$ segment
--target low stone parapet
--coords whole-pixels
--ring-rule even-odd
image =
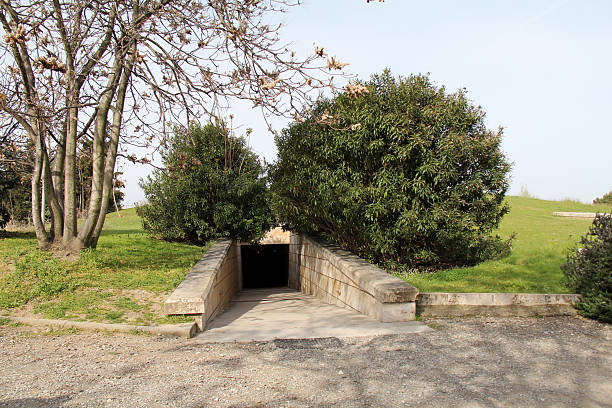
[[[415,300],[419,289],[391,275],[353,254],[334,245],[318,242],[307,236],[292,234],[289,250],[289,287],[317,297],[328,303],[342,306],[373,317],[382,322],[410,321],[415,319]]]
[[[222,240],[216,242],[194,266],[183,281],[168,298],[164,304],[164,312],[169,315],[195,315],[200,330],[204,330],[206,323],[213,319],[216,315],[226,307],[240,288],[241,275],[239,245],[229,240]]]
[[[580,212],[553,212],[553,216],[565,217],[576,218],[580,218],[593,219],[595,218],[597,214],[596,213]]]
[[[423,317],[459,317],[473,315],[508,316],[540,316],[573,315],[577,313],[572,305],[579,300],[580,296],[576,294],[528,294],[506,293],[419,293],[416,300],[416,312]]]

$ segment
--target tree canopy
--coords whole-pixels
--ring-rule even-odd
[[[16,137],[29,140],[32,147],[31,201],[33,222],[39,244],[43,248],[56,247],[73,252],[86,247],[95,247],[103,225],[113,187],[117,157],[128,143],[159,148],[176,125],[187,127],[191,121],[214,116],[234,98],[251,101],[253,107],[274,115],[292,115],[310,103],[310,91],[330,86],[329,77],[318,74],[339,71],[346,65],[317,46],[311,56],[300,58],[278,37],[279,26],[271,24],[272,15],[298,3],[290,0],[253,0],[241,1],[219,0],[24,0],[17,2],[0,0],[0,23],[5,33],[0,48],[0,119],[14,128]],[[77,227],[78,204],[77,191],[77,152],[80,141],[90,139],[92,146],[91,190],[85,221]],[[40,215],[45,204],[51,209],[51,228],[47,228]],[[149,160],[128,155],[131,160],[145,163]]]

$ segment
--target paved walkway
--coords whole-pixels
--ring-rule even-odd
[[[325,303],[315,297],[287,288],[278,288],[274,289],[266,289],[244,290],[237,295],[226,310],[215,318],[204,332],[198,336],[198,339],[214,342],[245,341],[264,341],[276,339],[371,336],[389,334],[417,333],[431,330],[427,325],[417,321],[394,323],[382,323],[370,317],[336,306]]]

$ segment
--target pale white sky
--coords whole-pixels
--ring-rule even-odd
[[[347,70],[364,80],[388,67],[393,74],[430,73],[432,80],[450,91],[465,87],[471,100],[486,109],[488,126],[493,129],[503,125],[505,132],[503,151],[514,164],[510,194],[518,194],[522,185],[526,185],[530,193],[544,199],[575,198],[587,203],[612,189],[612,0],[578,0],[438,0],[430,2],[411,0],[390,0],[366,4],[365,0],[304,0],[302,4],[281,17],[285,25],[281,35],[301,55],[313,52],[313,43],[324,46],[329,53],[351,64]],[[256,152],[270,161],[274,161],[276,153],[272,135],[268,133],[259,113],[237,105],[234,111],[237,121],[255,130],[250,140]],[[144,196],[137,181],[151,170],[147,167],[124,164],[127,205],[143,200]],[[275,127],[280,131],[286,122],[276,120]]]

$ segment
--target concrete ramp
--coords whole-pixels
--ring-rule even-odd
[[[229,342],[266,341],[276,339],[372,336],[405,333],[417,333],[431,330],[429,327],[418,321],[384,323],[373,318],[344,308],[326,303],[311,295],[287,288],[276,288],[274,289],[254,289],[241,291],[233,298],[228,307],[206,326],[206,330],[198,336],[198,339],[210,342]]]

